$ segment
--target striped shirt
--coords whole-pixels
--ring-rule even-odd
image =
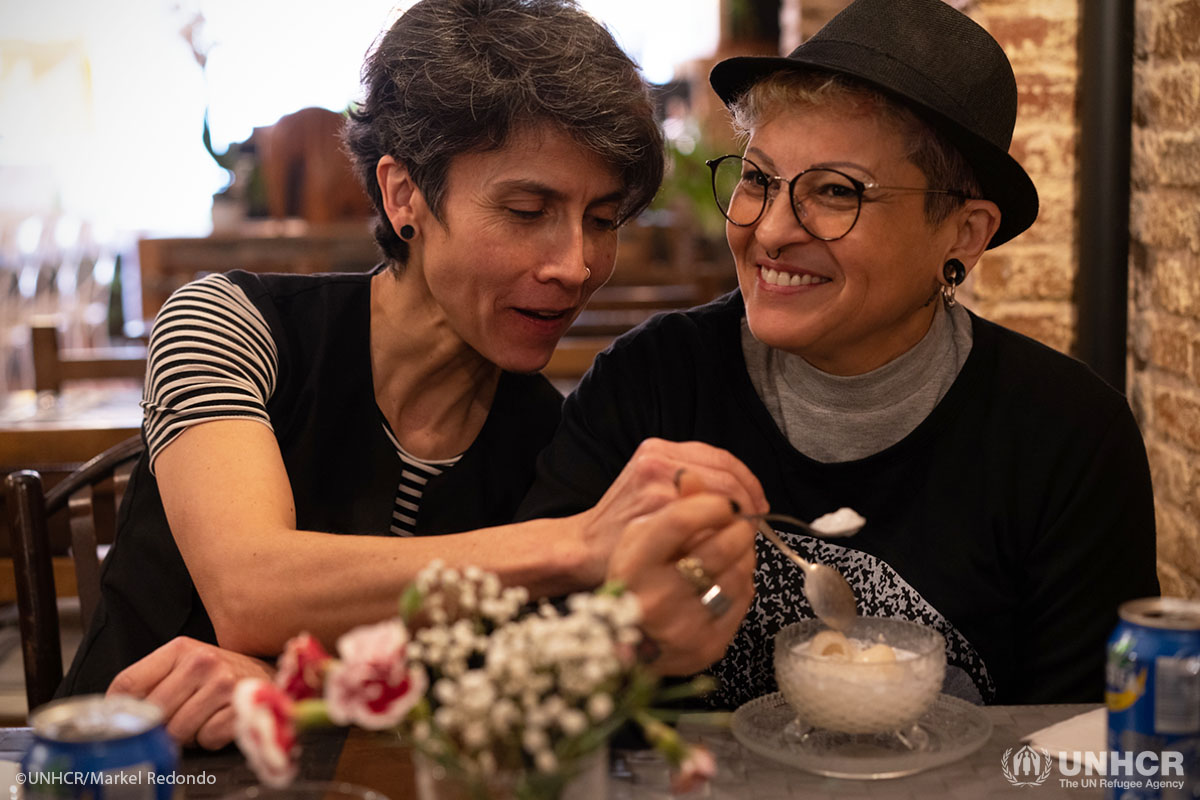
[[[163,306],[155,320],[149,346],[147,375],[143,398],[144,426],[152,473],[157,455],[185,429],[203,422],[226,419],[252,419],[274,430],[265,406],[275,390],[279,367],[278,352],[266,320],[242,290],[222,274],[210,274],[177,290]],[[459,459],[421,460],[405,451],[380,413],[380,423],[405,466],[395,497],[390,533],[407,536],[415,534],[421,499],[426,483],[455,464]]]

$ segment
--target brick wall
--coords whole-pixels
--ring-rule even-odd
[[[964,287],[967,305],[982,315],[1068,353],[1075,342],[1074,278],[1076,271],[1075,235],[1076,105],[1078,0],[978,0],[961,6],[999,41],[1009,56],[1018,84],[1018,116],[1011,152],[1028,171],[1039,191],[1040,213],[1034,225],[1015,240],[985,254]]]
[[[1163,593],[1200,598],[1200,0],[1138,0],[1136,7],[1131,219],[1130,398],[1145,438],[1154,481],[1159,542],[1159,572]]]
[[[1146,443],[1155,489],[1160,579],[1164,594],[1200,598],[1200,0],[1136,0],[1129,327],[1130,359],[1128,394]],[[982,315],[1070,354],[1076,339],[1075,277],[1076,259],[1077,36],[1081,3],[1091,0],[951,0],[994,35],[1010,56],[1019,86],[1019,111],[1012,152],[1031,174],[1041,196],[1041,212],[1034,226],[1015,240],[987,253],[962,288],[965,303]],[[802,23],[805,36],[825,20],[819,18],[845,4],[839,0],[784,0],[784,38],[801,36],[794,26]]]

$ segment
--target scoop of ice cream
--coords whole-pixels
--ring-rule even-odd
[[[844,634],[837,631],[825,630],[816,634],[809,645],[809,650],[819,655],[844,660],[849,658],[854,648]]]
[[[812,522],[811,527],[821,533],[830,536],[849,535],[858,531],[866,522],[865,518],[849,507],[843,507],[834,512],[823,515]]]

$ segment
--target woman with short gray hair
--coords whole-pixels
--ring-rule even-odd
[[[147,451],[129,484],[116,543],[104,565],[102,602],[61,692],[116,691],[149,698],[165,709],[169,732],[181,741],[219,747],[231,739],[233,679],[267,671],[255,657],[277,654],[287,639],[306,630],[330,644],[347,629],[391,616],[405,586],[435,557],[453,567],[480,566],[537,596],[556,596],[620,578],[642,600],[644,629],[659,644],[661,671],[685,674],[718,658],[752,596],[753,531],[734,517],[729,498],[751,510],[766,510],[759,484],[736,459],[707,445],[649,445],[596,507],[567,519],[507,525],[533,477],[535,457],[557,427],[561,397],[538,372],[586,301],[614,270],[618,228],[650,202],[663,173],[662,141],[644,82],[604,28],[567,0],[423,0],[400,18],[366,60],[364,104],[352,113],[345,138],[379,217],[374,228],[386,261],[369,274],[309,275],[214,274],[184,287],[166,303],[153,329],[144,406]],[[662,585],[678,558],[701,558],[715,585],[704,605],[684,581]],[[691,473],[682,493],[673,479],[683,465]]]

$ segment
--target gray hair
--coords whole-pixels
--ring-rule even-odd
[[[437,218],[441,218],[448,167],[456,155],[502,148],[515,128],[528,124],[557,126],[616,172],[626,194],[616,219],[620,225],[649,205],[663,177],[664,145],[646,83],[605,27],[581,10],[573,0],[422,0],[402,15],[378,41],[361,71],[366,98],[349,116],[343,139],[379,217],[374,234],[385,255],[397,265],[407,262],[408,244],[395,233],[384,211],[382,193],[375,174],[379,159],[388,154],[406,167]]]
[[[748,137],[754,128],[776,114],[790,108],[818,107],[840,100],[863,104],[898,127],[906,143],[905,157],[923,172],[929,188],[953,190],[973,198],[982,197],[981,189],[974,172],[965,158],[939,131],[909,108],[869,85],[842,74],[817,71],[782,70],[767,76],[746,90],[730,107],[735,130],[741,138]],[[963,197],[948,194],[930,193],[925,196],[925,216],[930,225],[937,225],[965,203]]]

